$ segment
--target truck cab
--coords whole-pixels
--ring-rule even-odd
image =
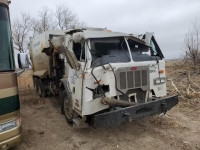
[[[139,103],[143,103],[151,101],[152,96],[159,97],[166,96],[165,66],[164,57],[159,47],[152,49],[150,43],[154,45],[157,44],[153,36],[149,44],[140,39],[124,33],[117,33],[101,29],[101,31],[84,31],[81,33],[76,33],[72,38],[78,41],[69,40],[67,46],[75,55],[81,66],[80,70],[77,71],[70,68],[67,63],[65,64],[69,69],[67,75],[67,79],[70,89],[75,89],[72,95],[76,101],[75,107],[82,112],[83,115],[87,115],[95,113],[109,107],[100,103],[102,96],[124,100]],[[81,36],[77,34],[82,34],[85,40],[84,42],[77,40],[75,36]],[[78,89],[82,85],[82,97]],[[156,80],[161,81],[155,85]],[[82,77],[84,74],[84,80]]]

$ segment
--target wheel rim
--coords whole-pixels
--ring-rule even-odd
[[[71,105],[67,97],[65,97],[64,102],[64,111],[67,118],[70,119],[72,118],[72,110]]]

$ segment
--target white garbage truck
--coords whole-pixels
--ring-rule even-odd
[[[74,29],[63,31],[48,31],[35,38],[31,39],[30,48],[31,59],[33,66],[33,77],[35,88],[41,97],[53,95],[59,95],[61,102],[61,112],[66,118],[68,122],[78,126],[85,125],[85,123],[93,125],[95,127],[108,127],[119,126],[127,122],[145,118],[158,114],[164,114],[178,103],[178,96],[166,96],[166,85],[165,62],[163,54],[153,34],[148,32],[139,36],[117,32],[112,32],[111,30],[96,28],[83,28],[81,29]]]

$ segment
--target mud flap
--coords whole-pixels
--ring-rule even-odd
[[[137,120],[146,118],[157,114],[164,113],[164,114],[174,106],[178,103],[178,96],[172,96],[170,97],[169,97],[152,101],[147,103],[141,104],[136,104],[136,105],[124,108],[122,108],[112,111],[100,114],[95,115],[94,118],[94,124],[93,124],[95,128],[103,128],[114,127],[119,126],[125,123],[133,120]]]

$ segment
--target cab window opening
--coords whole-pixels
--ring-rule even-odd
[[[130,48],[131,54],[133,61],[137,62],[144,61],[151,61],[156,59],[160,59],[159,57],[157,58],[158,55],[157,55],[158,53],[156,48],[154,47],[153,51],[152,48],[152,46],[150,47],[141,43],[138,42],[130,38],[126,41],[128,41],[128,44]],[[156,55],[156,58],[153,57],[155,57]]]
[[[124,37],[111,37],[107,38],[100,38],[90,39],[90,45],[91,49],[90,50],[92,57],[92,67],[110,63],[121,63],[130,62],[131,60],[127,44]]]
[[[80,61],[83,62],[85,61],[85,44],[86,43],[82,44],[81,52]]]

